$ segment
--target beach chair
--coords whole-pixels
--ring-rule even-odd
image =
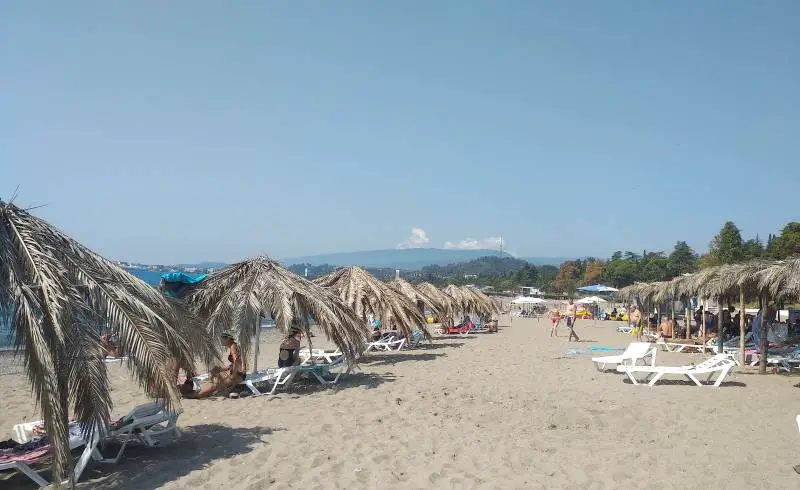
[[[364,353],[367,353],[371,351],[390,351],[394,350],[398,351],[402,349],[406,342],[406,339],[393,340],[395,339],[392,335],[388,340],[371,341],[367,341],[366,346]]]
[[[290,367],[271,369],[254,373],[248,373],[243,383],[251,392],[255,396],[267,395],[274,396],[280,387],[286,387],[290,385],[297,373],[297,366]],[[256,384],[265,384],[272,385],[269,391],[263,392],[257,388]]]
[[[6,453],[0,455],[0,471],[14,470],[25,475],[41,487],[47,487],[51,484],[37,472],[33,465],[41,464],[50,460],[49,445],[43,447],[15,454]],[[95,431],[90,440],[85,440],[78,424],[72,422],[69,426],[69,445],[71,450],[85,447],[73,469],[72,476],[75,482],[79,480],[90,459],[102,459],[97,450],[101,437],[99,431]],[[20,443],[30,442],[33,437],[34,428],[42,425],[43,421],[37,421],[22,424],[18,424],[13,427],[14,439]],[[61,485],[65,485],[70,482],[66,479]]]
[[[657,341],[656,345],[664,351],[671,352],[687,352],[706,353],[706,351],[711,349],[707,346],[702,344],[688,344],[672,342],[667,342],[662,338]]]
[[[180,412],[167,412],[162,401],[136,406],[130,413],[106,429],[94,431],[87,442],[84,437],[77,423],[70,423],[69,428],[69,439],[70,449],[84,448],[73,470],[73,480],[78,482],[90,459],[103,463],[118,463],[123,455],[128,443],[135,440],[150,447],[161,446],[163,436],[168,435],[175,439],[181,436],[176,424]],[[50,484],[29,465],[42,461],[49,456],[47,447],[30,452],[22,458],[0,459],[0,470],[14,469],[24,474],[40,486],[45,487]],[[30,442],[35,436],[34,429],[44,424],[42,420],[15,425],[12,430],[16,441],[22,443]],[[117,440],[122,442],[122,445],[114,458],[104,458],[99,448],[104,440]]]
[[[641,360],[643,364],[646,358],[650,358],[650,366],[655,365],[656,355],[657,349],[651,343],[639,342],[634,342],[629,344],[623,353],[619,355],[596,357],[591,359],[599,371],[604,371],[607,365],[617,365],[621,364],[628,365],[635,365]]]
[[[138,442],[149,447],[161,446],[165,441],[173,441],[179,438],[181,434],[177,426],[177,421],[181,412],[168,411],[162,401],[154,401],[154,402],[137,406],[127,415],[109,426],[104,433],[104,440],[115,440],[122,444],[115,457],[98,459],[101,463],[118,463],[122,457],[126,448],[130,442]]]
[[[404,347],[407,348],[418,348],[425,340],[425,335],[423,331],[418,329],[418,330],[413,331],[410,337],[409,342],[406,343]]]
[[[312,375],[319,383],[326,386],[335,385],[341,377],[350,374],[351,367],[344,356],[340,356],[338,360],[333,363],[327,364],[323,364],[303,365],[297,366],[297,374],[307,373]],[[327,378],[333,377],[332,380]]]
[[[647,373],[645,381],[649,381],[648,386],[654,386],[665,374],[677,374],[684,375],[698,386],[703,386],[696,376],[708,374],[706,381],[708,384],[715,373],[718,373],[714,386],[719,387],[729,372],[735,364],[728,354],[718,354],[711,358],[696,365],[676,366],[641,366],[617,365],[617,371],[627,374],[633,384],[640,384],[634,376],[635,373]]]
[[[339,348],[332,351],[328,351],[321,349],[313,349],[310,354],[308,348],[303,348],[299,350],[299,355],[301,359],[301,366],[313,362],[321,362],[334,363],[344,356]]]

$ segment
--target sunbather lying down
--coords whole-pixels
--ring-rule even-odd
[[[229,392],[236,386],[244,381],[246,376],[246,367],[239,348],[232,335],[225,333],[220,336],[221,343],[228,349],[228,359],[229,363],[227,367],[216,366],[210,372],[211,379],[197,392],[192,391],[190,392],[184,388],[180,388],[184,398],[197,399],[207,398],[216,393],[225,394]]]

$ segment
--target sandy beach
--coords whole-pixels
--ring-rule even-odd
[[[292,391],[273,398],[185,400],[179,422],[183,435],[177,443],[159,449],[131,447],[120,465],[90,465],[78,488],[140,489],[398,488],[799,488],[800,478],[791,467],[799,462],[800,439],[794,419],[799,410],[796,376],[733,373],[721,388],[691,386],[682,381],[649,387],[631,385],[623,374],[598,372],[586,355],[567,356],[568,348],[588,349],[592,346],[625,347],[631,338],[615,331],[615,322],[579,321],[576,329],[584,342],[568,343],[563,325],[557,339],[550,338],[547,320],[516,319],[497,333],[438,339],[427,349],[370,355],[356,372],[331,390],[310,382],[297,383]],[[23,375],[6,375],[0,422],[8,438],[12,424],[37,418]],[[110,366],[116,414],[122,415],[146,399],[121,365]],[[684,364],[703,358],[699,355],[658,352],[658,364]],[[278,338],[274,335],[262,342],[260,366],[274,364]],[[30,481],[18,475],[2,483],[3,490],[36,488]],[[314,347],[325,343],[317,336]]]

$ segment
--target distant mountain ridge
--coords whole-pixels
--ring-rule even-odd
[[[454,249],[415,248],[411,249],[393,249],[323,254],[281,259],[281,263],[288,266],[300,264],[322,265],[326,264],[337,266],[357,265],[374,268],[392,268],[408,270],[417,270],[427,266],[445,266],[451,264],[470,261],[484,257],[513,257],[509,253],[488,249]],[[523,259],[535,265],[558,265],[567,259],[561,258],[533,257]]]
[[[414,271],[433,266],[445,266],[473,261],[485,257],[514,258],[509,253],[488,249],[451,249],[417,248],[415,249],[393,249],[353,252],[332,253],[280,259],[281,263],[287,267],[309,264],[313,266],[332,266],[337,267],[355,265],[375,269],[387,268]],[[183,271],[193,273],[200,273],[223,267],[228,264],[220,262],[205,261],[199,263],[166,265],[156,266],[125,262],[119,262],[124,268],[148,270],[154,273],[162,273],[172,271]],[[519,259],[536,266],[549,265],[558,266],[565,261],[574,259],[563,257],[527,257]]]
[[[393,249],[353,252],[332,253],[281,259],[280,262],[288,266],[299,264],[321,265],[326,264],[337,266],[357,265],[365,267],[380,268],[393,268],[409,270],[413,270],[432,265],[447,265],[452,263],[468,261],[487,256],[506,257],[512,257],[507,253],[496,250],[480,249],[452,249],[415,248],[411,249]]]

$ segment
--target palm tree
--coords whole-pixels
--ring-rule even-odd
[[[422,314],[414,303],[395,288],[379,280],[361,268],[353,266],[343,268],[315,280],[320,286],[328,288],[339,296],[343,302],[352,308],[356,315],[365,325],[370,314],[380,319],[383,325],[390,326],[394,325],[402,335],[408,336],[416,329],[420,328],[424,325],[425,320]]]
[[[187,298],[188,305],[204,320],[206,332],[216,336],[225,328],[238,332],[238,341],[244,351],[248,352],[252,343],[251,339],[260,333],[260,317],[271,317],[281,331],[288,331],[290,327],[295,325],[308,330],[311,320],[315,321],[322,330],[342,351],[349,361],[356,359],[368,331],[367,325],[345,304],[333,293],[280,266],[278,262],[262,255],[226,267],[212,273],[203,281],[188,291]],[[256,342],[255,353],[257,357],[258,346]],[[254,361],[253,371],[258,368]]]
[[[189,344],[181,333],[176,312],[168,301],[156,290],[110,261],[91,251],[53,226],[10,203],[0,202],[0,303],[11,311],[9,318],[17,352],[21,356],[53,450],[53,471],[57,481],[63,480],[70,471],[71,461],[68,439],[68,418],[70,406],[88,438],[97,427],[108,424],[112,403],[104,360],[105,354],[99,341],[100,331],[105,327],[118,334],[120,346],[129,357],[129,365],[136,380],[153,396],[164,398],[168,408],[180,403],[175,381],[166,367],[176,360],[181,367],[190,368],[192,357]]]

